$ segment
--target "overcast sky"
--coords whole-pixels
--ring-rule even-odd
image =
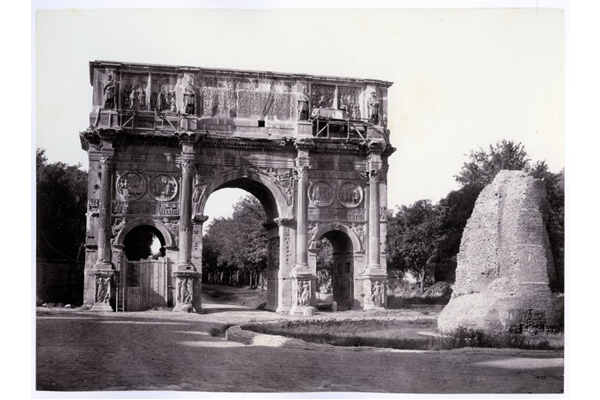
[[[458,173],[469,151],[505,139],[521,142],[533,160],[545,160],[555,173],[564,167],[564,16],[562,10],[492,9],[454,9],[323,10],[38,10],[36,25],[36,146],[45,149],[49,160],[83,164],[87,169],[87,153],[81,149],[78,133],[88,127],[92,101],[88,64],[92,60],[102,60],[302,73],[380,79],[394,82],[389,92],[389,124],[392,144],[398,149],[390,158],[388,207],[407,205],[419,199],[438,200],[458,187],[453,176]],[[226,215],[237,194],[212,195],[207,206],[207,216]]]

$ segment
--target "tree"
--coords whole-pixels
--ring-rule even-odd
[[[388,267],[404,272],[409,272],[418,277],[421,287],[421,291],[424,291],[425,282],[433,280],[432,272],[441,257],[442,250],[440,246],[446,236],[441,229],[441,216],[439,208],[433,205],[430,200],[420,200],[409,206],[403,206],[398,209],[396,215],[392,217],[388,223]]]
[[[129,232],[125,238],[124,243],[125,255],[129,261],[137,261],[147,259],[152,255],[152,245],[156,237],[154,233],[144,227],[136,227]]]
[[[455,175],[455,179],[463,186],[471,185],[477,187],[481,190],[492,181],[500,170],[520,170],[529,171],[530,167],[530,160],[522,144],[520,143],[516,144],[512,141],[503,140],[489,146],[489,151],[486,151],[481,148],[476,151],[470,151],[469,157],[469,161],[464,163],[462,168],[458,175]]]
[[[87,209],[87,173],[80,169],[81,165],[74,166],[59,162],[55,163],[48,163],[43,149],[36,149],[36,249],[38,258],[58,258],[72,260],[79,260],[83,254],[82,250],[85,240],[85,233],[86,227],[85,216]]]
[[[317,289],[322,293],[331,293],[332,289],[332,280],[333,258],[333,249],[331,244],[328,239],[321,237],[321,239],[317,241],[317,263],[316,267],[317,281]]]
[[[237,271],[249,274],[251,283],[257,284],[256,277],[263,272],[267,265],[268,250],[266,229],[262,226],[267,218],[262,206],[256,198],[248,196],[244,198],[234,206],[233,216],[229,218],[217,218],[210,225],[203,241],[203,269],[209,275],[216,272],[230,274]]]
[[[473,185],[468,185],[456,191],[451,191],[445,198],[441,199],[437,206],[440,214],[440,229],[443,234],[439,242],[437,264],[435,272],[435,280],[439,281],[454,282],[456,266],[456,257],[459,251],[462,234],[467,222],[471,215],[478,196],[480,192],[480,188]]]
[[[546,224],[557,275],[554,289],[564,293],[564,212],[564,205],[565,201],[564,194],[564,168],[558,173],[554,173],[550,172],[545,161],[535,163],[531,170],[531,175],[544,182],[549,206],[547,224]]]

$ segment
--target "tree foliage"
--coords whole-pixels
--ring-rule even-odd
[[[333,260],[333,248],[329,240],[322,236],[321,239],[317,241],[317,263],[316,267],[317,279],[317,289],[322,293],[332,293],[332,282]]]
[[[229,273],[237,270],[244,271],[263,271],[267,265],[268,250],[267,245],[267,233],[263,225],[267,219],[262,205],[256,198],[248,196],[244,198],[234,206],[234,211],[231,218],[217,218],[210,225],[206,234],[203,239],[203,268],[204,272],[215,271],[225,271]]]
[[[86,228],[85,217],[87,206],[87,172],[80,169],[80,165],[74,166],[59,162],[49,164],[43,149],[36,149],[36,248],[38,258],[56,258],[74,260],[80,259],[83,254],[82,247],[84,245]]]
[[[454,178],[463,186],[472,186],[477,187],[481,190],[494,179],[498,172],[502,170],[521,170],[528,171],[530,168],[530,160],[522,144],[511,141],[502,140],[502,141],[490,145],[488,151],[481,149],[475,151],[471,151],[469,155],[469,161],[465,162],[460,172]]]
[[[137,261],[150,258],[152,255],[152,245],[155,239],[155,234],[144,226],[139,226],[130,231],[125,238],[124,245],[125,254],[128,261]]]
[[[420,200],[409,206],[399,207],[396,214],[388,222],[388,264],[393,269],[409,272],[420,279],[422,291],[426,281],[432,278],[431,271],[435,268],[434,264],[440,257],[440,245],[445,236],[441,229],[442,222],[439,208],[433,205],[430,200]]]

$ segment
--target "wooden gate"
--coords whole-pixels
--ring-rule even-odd
[[[172,296],[173,290],[173,284],[171,274],[171,264],[165,257],[158,260],[145,260],[126,263],[126,269],[124,279],[125,287],[124,294],[126,311],[141,311],[151,309],[157,307],[169,307],[173,306]]]

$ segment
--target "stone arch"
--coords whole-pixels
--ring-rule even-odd
[[[309,238],[309,250],[316,251],[316,242],[327,233],[335,230],[340,231],[346,234],[350,239],[352,243],[354,253],[360,253],[364,252],[364,248],[362,243],[355,232],[345,224],[333,222],[324,224],[318,228],[317,232]]]
[[[115,245],[119,246],[123,246],[125,238],[130,231],[135,228],[139,226],[150,226],[156,228],[162,235],[165,241],[165,248],[174,247],[176,242],[174,237],[172,233],[162,223],[150,218],[136,218],[136,219],[129,221],[121,230],[117,235],[115,239]]]
[[[269,179],[257,173],[240,170],[231,170],[217,177],[206,185],[205,189],[200,196],[198,202],[194,204],[194,213],[197,215],[203,215],[205,206],[208,199],[213,192],[223,188],[239,188],[247,191],[256,197],[262,204],[269,220],[277,218],[293,218],[293,207],[288,204],[287,198],[279,186]]]

